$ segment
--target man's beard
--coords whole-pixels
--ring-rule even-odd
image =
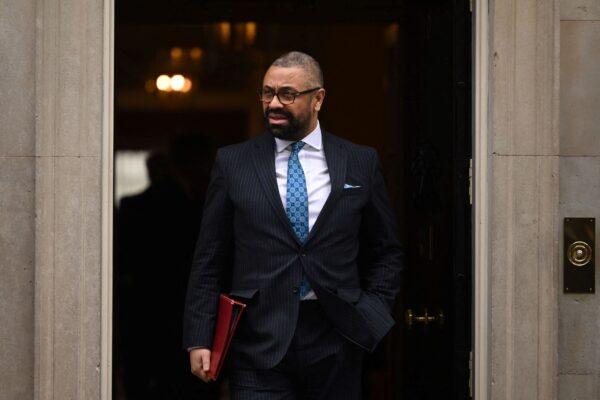
[[[267,109],[265,113],[264,118],[267,131],[271,133],[276,138],[284,140],[296,141],[302,139],[304,136],[309,123],[308,119],[302,120],[295,117],[289,112],[285,110],[271,110]],[[269,123],[269,115],[278,115],[287,118],[288,123],[282,126]]]

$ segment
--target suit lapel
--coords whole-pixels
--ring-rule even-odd
[[[331,212],[336,202],[342,193],[346,172],[347,154],[345,148],[330,134],[322,130],[323,145],[331,183],[331,191],[309,234],[306,243],[309,243],[312,238],[316,236],[327,217]]]
[[[265,133],[254,142],[255,147],[252,153],[253,162],[260,182],[268,200],[273,208],[275,213],[287,229],[295,241],[300,244],[298,239],[293,230],[282,203],[277,184],[275,169],[275,158],[274,140],[270,134]]]
[[[283,223],[295,242],[301,245],[293,230],[282,203],[277,184],[275,170],[275,156],[274,141],[270,134],[264,134],[260,137],[254,143],[255,148],[252,154],[253,161],[259,180],[267,198],[279,219]],[[329,133],[322,131],[323,139],[323,146],[331,182],[331,191],[308,236],[305,245],[309,243],[318,233],[342,193],[346,172],[347,155],[344,147]]]

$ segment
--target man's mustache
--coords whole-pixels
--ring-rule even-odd
[[[288,119],[292,119],[292,115],[288,112],[283,110],[268,110],[265,112],[265,116],[268,117],[271,115],[282,117],[284,117]]]

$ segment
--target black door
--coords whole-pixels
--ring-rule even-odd
[[[468,2],[462,1],[443,2],[413,2],[410,7],[413,18],[406,23],[406,54],[410,54],[410,60],[406,65],[407,100],[406,137],[406,167],[405,171],[407,196],[405,229],[409,263],[406,296],[397,317],[404,313],[403,395],[399,398],[410,400],[423,399],[470,399],[469,366],[471,343],[471,210],[469,188],[469,178],[471,151],[470,106],[471,15]]]

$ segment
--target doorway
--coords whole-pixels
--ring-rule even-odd
[[[255,92],[269,63],[287,50],[297,49],[315,56],[324,70],[327,95],[320,122],[325,129],[352,141],[374,147],[379,151],[407,254],[405,292],[399,297],[394,314],[398,324],[366,361],[364,379],[365,399],[469,399],[471,332],[471,250],[469,178],[471,151],[471,60],[471,18],[468,1],[446,0],[416,1],[277,1],[252,2],[234,1],[173,1],[166,10],[163,1],[117,1],[115,40],[115,215],[113,399],[228,398],[224,385],[202,385],[188,373],[186,354],[179,350],[178,320],[191,252],[199,224],[203,194],[215,148],[257,135],[262,129],[261,109]],[[166,343],[158,353],[146,353],[156,343]]]

